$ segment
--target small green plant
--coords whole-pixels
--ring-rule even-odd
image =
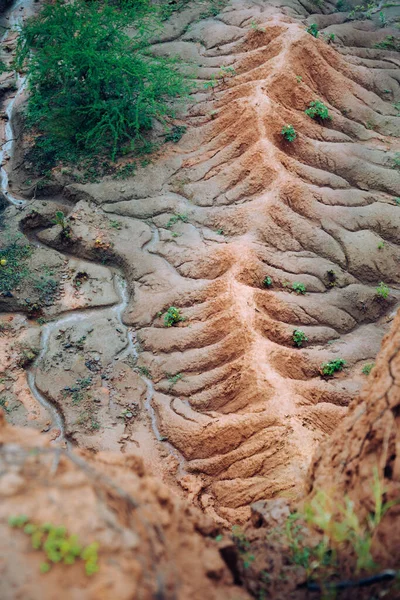
[[[303,283],[295,282],[292,285],[292,289],[295,293],[300,294],[306,294],[306,287]]]
[[[332,44],[335,40],[335,35],[334,33],[330,33],[326,36],[326,40],[328,44]]]
[[[110,220],[109,225],[109,227],[114,229],[121,230],[122,228],[122,226],[120,222],[115,220]]]
[[[262,27],[254,20],[252,20],[250,24],[250,27],[255,31],[264,33],[266,30],[266,29]]]
[[[182,315],[181,317],[180,311],[178,308],[170,306],[164,316],[164,324],[166,327],[170,327],[176,324],[185,320],[185,319]]]
[[[171,142],[175,143],[179,142],[187,130],[187,126],[174,125],[168,132],[165,137],[165,141],[167,142]]]
[[[302,346],[304,342],[308,341],[308,339],[306,335],[303,331],[299,329],[295,329],[293,332],[293,341],[295,345],[295,346],[300,347]]]
[[[400,206],[400,197],[396,197],[395,200],[395,204],[398,206]]]
[[[166,226],[167,229],[169,229],[175,224],[178,222],[180,222],[187,223],[188,221],[189,220],[187,215],[183,214],[175,214],[177,215],[173,215],[169,220]]]
[[[380,241],[377,246],[378,249],[380,250],[384,248],[385,246],[385,245],[384,241]]]
[[[383,282],[379,282],[381,283],[376,287],[376,294],[378,298],[387,299],[389,295],[390,291],[389,287],[385,284]]]
[[[400,169],[400,152],[396,152],[393,159],[393,168],[396,169]]]
[[[270,276],[266,276],[263,281],[263,286],[267,288],[271,287],[273,282],[272,283],[272,278]]]
[[[84,561],[86,574],[90,576],[99,571],[98,560],[98,543],[93,543],[85,547],[80,544],[77,535],[68,535],[65,527],[61,526],[54,526],[49,523],[38,525],[30,522],[28,517],[24,515],[19,515],[15,516],[11,516],[8,521],[9,526],[13,528],[23,529],[24,533],[31,536],[32,549],[41,550],[46,554],[46,561],[40,564],[40,569],[41,573],[47,573],[51,568],[53,564],[62,562],[66,565],[72,565],[79,559]]]
[[[63,230],[66,229],[67,225],[64,213],[61,211],[56,211],[54,221],[55,224],[61,226]]]
[[[314,119],[319,119],[323,121],[326,120],[331,120],[331,116],[329,115],[329,111],[327,107],[324,103],[319,100],[314,101],[310,102],[309,107],[305,110],[305,114]]]
[[[382,28],[386,26],[387,24],[387,20],[385,15],[383,11],[380,11],[379,13],[379,17],[380,25]]]
[[[183,375],[182,373],[170,374],[172,373],[167,373],[167,378],[170,384],[169,389],[169,390],[173,390],[172,389],[177,382],[183,379]]]
[[[338,358],[326,363],[322,364],[320,368],[320,373],[324,376],[331,376],[336,372],[342,371],[343,369],[346,365],[346,361],[340,358]]]
[[[237,74],[235,70],[234,67],[230,66],[221,66],[219,76],[223,81],[224,82],[227,77],[231,77]]]
[[[301,83],[303,80],[302,76],[298,75],[296,75],[296,79],[297,83]]]
[[[207,90],[211,89],[212,91],[218,84],[218,82],[215,74],[213,74],[210,80],[207,81],[203,84],[205,89]]]
[[[314,37],[317,38],[319,37],[319,30],[317,24],[313,23],[306,29],[307,33],[308,33]]]
[[[368,376],[374,367],[375,365],[375,363],[368,363],[363,366],[362,371],[363,374]]]
[[[282,128],[281,133],[284,138],[289,142],[293,142],[296,138],[297,134],[293,126],[289,124],[287,124]]]

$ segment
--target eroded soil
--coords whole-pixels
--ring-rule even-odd
[[[400,122],[395,102],[400,100],[399,52],[374,47],[389,35],[399,36],[391,21],[381,28],[376,10],[371,20],[354,21],[328,4],[320,15],[310,2],[257,2],[232,0],[216,17],[198,20],[202,7],[192,6],[171,18],[155,51],[178,55],[195,63],[200,86],[181,118],[188,131],[177,144],[168,144],[132,178],[120,182],[109,178],[93,184],[66,183],[61,173],[54,174],[58,183],[47,189],[45,198],[28,199],[24,208],[10,207],[1,214],[4,240],[20,231],[36,246],[27,263],[31,274],[49,268],[56,285],[50,299],[40,303],[39,324],[35,313],[39,292],[28,276],[10,297],[0,298],[4,358],[1,400],[7,402],[8,420],[47,430],[52,419],[25,384],[23,366],[12,360],[21,337],[39,350],[31,371],[38,394],[58,409],[66,441],[94,451],[114,449],[128,455],[139,453],[151,470],[221,523],[248,519],[250,502],[281,495],[291,498],[300,495],[315,447],[338,426],[365,379],[361,367],[373,361],[399,301],[399,266],[400,172],[398,166]],[[11,162],[10,184],[22,196],[27,175],[19,164],[24,143],[19,145]],[[317,98],[329,106],[331,121],[315,122],[303,112]],[[346,360],[346,368],[332,378],[321,378],[320,364],[339,358]],[[179,308],[185,321],[166,329],[162,315],[171,305]],[[64,210],[71,233],[67,239],[53,218],[57,210]],[[317,23],[324,35],[335,34],[334,44],[305,32],[310,23]],[[289,122],[299,134],[294,143],[285,142],[279,132]],[[293,347],[293,329],[301,329],[309,339],[301,348]],[[386,300],[376,293],[381,281],[391,288]],[[55,422],[47,435],[60,440],[60,429]],[[293,283],[304,284],[306,294],[293,292]],[[215,75],[217,83],[212,89],[202,86]],[[273,281],[268,288],[262,284],[267,276]]]

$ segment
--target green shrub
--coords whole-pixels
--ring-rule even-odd
[[[320,370],[321,374],[325,376],[331,376],[336,372],[342,371],[346,364],[346,361],[340,358],[339,358],[323,364],[321,365]]]
[[[170,306],[164,316],[164,324],[166,327],[170,327],[176,324],[185,320],[185,319],[182,315],[181,317],[180,311],[178,308]]]
[[[298,294],[305,294],[306,292],[306,287],[303,283],[295,282],[294,282],[292,286],[292,290]]]
[[[308,339],[303,331],[299,329],[295,329],[293,332],[293,340],[294,344],[298,347],[302,346],[304,341],[305,342],[309,340]]]
[[[154,35],[155,27],[149,16],[151,3],[147,0],[122,2],[98,2],[79,0],[68,2],[61,0],[53,4],[46,3],[38,15],[27,20],[19,37],[15,66],[18,70],[27,69],[30,94],[28,105],[28,123],[44,135],[48,153],[53,154],[53,159],[72,159],[78,150],[87,154],[105,152],[114,157],[124,144],[133,150],[143,136],[143,132],[151,128],[154,119],[163,120],[172,114],[170,99],[185,95],[190,89],[179,69],[177,59],[153,56],[149,50],[150,35]],[[124,31],[128,25],[132,26],[130,36]]]
[[[329,115],[329,111],[325,104],[324,104],[319,100],[313,101],[309,104],[309,108],[305,110],[305,113],[313,119],[327,120],[331,120],[331,116]]]
[[[286,125],[282,128],[281,133],[286,140],[290,142],[292,142],[296,139],[297,135],[296,131],[292,125]]]
[[[376,295],[380,298],[387,299],[388,295],[389,297],[390,290],[388,286],[382,282],[381,281],[378,287],[377,285],[376,291]]]
[[[313,37],[318,38],[319,34],[319,30],[317,24],[313,23],[306,29],[307,33],[311,34]]]
[[[91,575],[95,573],[99,570],[98,563],[98,543],[93,543],[85,547],[80,546],[77,535],[68,535],[65,527],[59,526],[54,526],[49,523],[38,525],[31,523],[25,515],[11,516],[8,521],[9,526],[15,528],[23,529],[24,533],[31,536],[32,549],[41,550],[46,554],[46,561],[40,564],[40,570],[42,574],[47,573],[51,568],[51,563],[58,563],[62,562],[66,565],[73,565],[78,558],[84,561],[86,574]]]

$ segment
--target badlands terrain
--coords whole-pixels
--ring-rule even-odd
[[[82,183],[76,173],[56,167],[44,184],[34,176],[27,152],[30,140],[22,117],[27,94],[22,77],[6,72],[0,78],[2,178],[0,248],[9,248],[6,261],[15,261],[18,275],[10,283],[0,271],[0,403],[4,413],[0,434],[4,477],[0,566],[4,598],[53,598],[68,585],[66,575],[51,571],[46,597],[37,574],[39,561],[16,535],[10,552],[6,519],[17,511],[40,521],[62,521],[71,529],[101,541],[107,564],[90,583],[77,575],[70,598],[248,598],[247,593],[261,599],[258,572],[279,572],[279,547],[269,559],[262,544],[266,522],[255,524],[253,503],[271,500],[289,505],[320,489],[334,489],[339,498],[352,490],[363,511],[371,510],[369,480],[377,463],[392,501],[399,495],[396,426],[399,417],[398,358],[400,324],[398,319],[375,367],[376,356],[396,314],[400,296],[400,7],[394,3],[365,7],[304,0],[231,0],[212,12],[195,0],[174,12],[153,44],[154,53],[178,56],[193,68],[198,85],[179,112],[175,127],[187,127],[181,139],[164,144],[126,180],[105,176],[98,182]],[[230,541],[212,541],[239,523],[258,552],[249,577],[237,564]],[[399,519],[383,529],[377,551],[385,567],[394,567]],[[304,582],[292,573],[269,591],[273,598],[304,598],[295,586]],[[4,28],[39,9],[35,2],[19,2],[4,10]],[[6,28],[2,44],[2,60],[11,60],[18,34]],[[329,109],[330,120],[313,119],[304,112],[317,99]],[[324,377],[321,364],[345,360],[344,369]],[[171,307],[177,308],[180,320],[166,328],[165,317]],[[289,123],[298,137],[289,143],[280,132]],[[298,348],[292,335],[299,329],[306,337]],[[17,567],[22,556],[27,567],[23,578]],[[317,38],[306,31],[314,23],[320,30]]]

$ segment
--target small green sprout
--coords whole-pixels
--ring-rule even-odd
[[[380,250],[384,248],[385,246],[384,241],[380,241],[378,244],[377,248]]]
[[[309,340],[308,339],[306,335],[303,331],[299,329],[295,329],[293,332],[293,341],[295,345],[295,346],[300,347],[302,346],[304,341],[305,342]]]
[[[270,276],[266,276],[263,281],[263,286],[268,288],[272,286],[272,278]]]
[[[297,134],[293,126],[289,124],[287,124],[282,128],[281,133],[284,138],[289,142],[293,142],[296,138]]]
[[[298,75],[296,75],[296,79],[297,83],[301,83],[303,79],[302,76]]]
[[[388,286],[382,282],[380,282],[380,283],[376,288],[376,295],[380,298],[387,299],[388,295],[389,297],[390,290]]]
[[[176,324],[185,320],[185,319],[182,315],[181,317],[180,310],[177,308],[172,306],[168,308],[168,309],[164,316],[164,324],[166,327],[170,327]]]
[[[303,283],[295,282],[294,282],[292,286],[292,290],[296,293],[299,294],[305,294],[306,292],[306,287]]]
[[[331,376],[336,372],[342,371],[343,369],[346,365],[346,361],[340,358],[339,358],[326,363],[322,364],[320,368],[320,373],[324,376]]]
[[[368,376],[374,367],[375,365],[375,363],[368,363],[364,365],[362,369],[362,373],[367,376]]]
[[[307,33],[308,33],[314,37],[317,38],[319,37],[319,30],[317,24],[313,23],[306,29]]]

